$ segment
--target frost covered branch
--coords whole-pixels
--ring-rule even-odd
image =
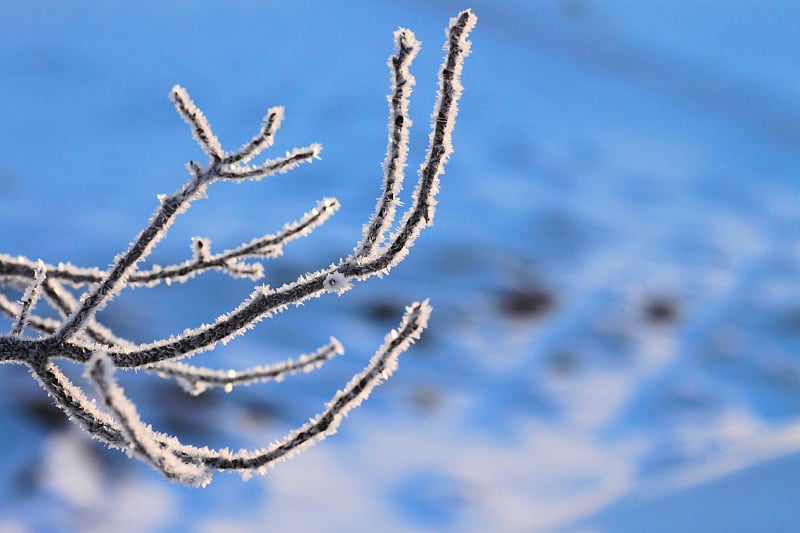
[[[189,180],[173,194],[159,197],[159,204],[149,221],[127,249],[117,256],[107,271],[61,263],[55,265],[0,253],[0,284],[23,293],[18,303],[0,293],[0,311],[14,322],[9,334],[0,336],[0,362],[25,364],[41,385],[74,422],[96,438],[146,462],[168,478],[189,485],[207,485],[214,470],[236,470],[247,476],[263,472],[275,463],[335,432],[347,412],[361,403],[379,383],[393,373],[399,356],[423,333],[431,310],[427,300],[409,305],[398,327],[390,332],[367,366],[336,394],[319,415],[272,446],[258,450],[234,452],[185,445],[175,437],[160,433],[141,420],[135,405],[115,379],[115,369],[136,368],[176,381],[191,395],[215,386],[229,391],[236,386],[281,379],[297,372],[314,370],[344,349],[336,339],[310,354],[280,363],[239,370],[213,370],[177,361],[208,350],[246,331],[263,319],[325,293],[343,294],[357,281],[385,274],[405,257],[422,229],[432,223],[440,176],[453,150],[451,138],[462,88],[459,76],[470,46],[467,38],[477,19],[468,9],[452,19],[446,33],[445,58],[439,73],[438,97],[432,116],[430,142],[409,207],[396,223],[408,151],[410,121],[407,110],[414,80],[409,68],[421,45],[409,29],[395,31],[395,53],[389,58],[392,86],[389,101],[388,141],[384,165],[383,187],[374,212],[352,254],[331,267],[298,276],[295,281],[274,289],[260,284],[235,309],[179,335],[140,345],[121,338],[102,323],[96,314],[126,287],[182,282],[211,269],[257,281],[264,275],[260,261],[280,255],[284,245],[324,224],[339,208],[338,200],[327,198],[278,232],[256,238],[237,247],[212,253],[209,239],[198,237],[191,241],[191,256],[181,263],[161,267],[139,268],[178,217],[215,182],[255,180],[290,170],[319,156],[321,147],[314,143],[256,165],[250,162],[271,145],[283,119],[283,107],[269,108],[258,133],[238,150],[226,153],[206,118],[182,86],[172,88],[171,99],[208,159],[207,163],[188,162]],[[84,364],[84,377],[92,384],[101,403],[96,404],[61,372],[54,360],[61,358]],[[38,302],[45,301],[59,318],[36,315],[35,310]]]

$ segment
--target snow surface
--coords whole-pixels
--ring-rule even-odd
[[[329,296],[260,324],[256,330],[194,362],[206,366],[243,368],[294,357],[339,337],[348,352],[316,372],[226,393],[214,390],[192,399],[173,383],[123,371],[116,374],[148,423],[198,446],[262,447],[303,423],[362,367],[410,302],[430,297],[435,310],[425,337],[401,358],[399,371],[346,420],[337,435],[248,483],[222,474],[203,490],[171,486],[146,466],[75,434],[22,369],[0,368],[5,394],[0,397],[0,531],[264,531],[532,531],[713,531],[792,530],[800,518],[794,490],[800,473],[800,105],[800,6],[794,2],[523,0],[457,2],[63,2],[33,1],[0,4],[0,195],[3,199],[1,251],[38,259],[104,267],[132,240],[157,204],[156,194],[171,193],[186,179],[185,161],[204,158],[167,96],[176,82],[187,88],[225,146],[237,148],[257,131],[268,107],[283,104],[287,114],[269,157],[312,142],[323,143],[322,161],[258,183],[217,184],[178,221],[152,258],[161,265],[186,260],[193,236],[208,237],[220,251],[278,229],[325,197],[337,196],[343,207],[323,228],[286,248],[285,256],[266,264],[266,282],[274,286],[327,265],[350,253],[375,205],[384,157],[392,34],[399,26],[411,28],[424,45],[415,63],[409,178],[423,156],[445,26],[458,11],[469,6],[480,17],[462,79],[465,89],[454,137],[455,152],[442,183],[436,221],[391,276],[359,284],[341,298]],[[249,294],[253,283],[209,273],[181,285],[127,291],[101,315],[120,335],[149,342],[213,319]]]

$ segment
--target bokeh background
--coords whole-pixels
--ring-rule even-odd
[[[328,296],[262,323],[255,331],[195,361],[205,366],[241,368],[307,353],[336,335],[348,351],[318,371],[282,382],[187,398],[176,384],[140,373],[120,376],[146,420],[192,444],[260,448],[311,417],[366,361],[411,301],[429,297],[435,309],[427,335],[402,358],[399,372],[348,418],[337,435],[248,483],[221,473],[202,491],[169,484],[145,466],[91,441],[70,425],[21,367],[0,367],[0,531],[537,531],[789,531],[800,521],[796,497],[800,468],[800,5],[795,2],[554,0],[234,2],[61,2],[34,0],[0,4],[0,250],[46,261],[105,266],[134,237],[156,205],[156,195],[177,189],[185,178],[184,161],[202,156],[166,96],[173,83],[184,85],[209,118],[224,145],[237,148],[255,132],[267,107],[283,103],[288,113],[273,153],[318,140],[325,148],[322,161],[256,184],[218,184],[179,221],[151,259],[160,265],[185,260],[192,235],[208,236],[219,250],[278,229],[326,196],[337,196],[344,207],[329,223],[267,266],[266,282],[274,286],[327,265],[351,251],[379,193],[386,129],[387,59],[396,27],[411,27],[424,44],[413,70],[419,82],[412,97],[411,172],[424,153],[444,30],[450,17],[470,6],[480,18],[462,80],[466,88],[455,134],[456,153],[444,177],[436,225],[424,233],[410,257],[387,278],[370,280],[341,297]],[[167,336],[227,312],[251,291],[252,283],[210,273],[184,285],[127,291],[101,315],[121,335],[143,342]]]

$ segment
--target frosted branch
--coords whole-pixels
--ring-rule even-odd
[[[270,447],[249,451],[211,450],[182,444],[176,437],[160,433],[142,421],[135,406],[113,376],[116,368],[141,369],[178,382],[192,395],[217,386],[231,392],[236,386],[281,380],[286,376],[314,370],[344,350],[335,338],[315,352],[279,363],[240,370],[214,370],[177,361],[214,348],[253,328],[261,320],[325,294],[343,295],[358,281],[385,274],[405,257],[422,229],[432,223],[439,181],[452,150],[452,132],[462,89],[459,76],[470,45],[467,38],[477,19],[469,10],[450,20],[428,148],[409,207],[396,223],[408,152],[409,119],[408,106],[414,79],[409,68],[421,45],[410,30],[400,29],[394,35],[395,50],[388,62],[391,74],[387,147],[383,167],[382,193],[353,253],[346,259],[316,271],[310,271],[277,288],[257,285],[237,307],[211,321],[158,341],[136,345],[100,322],[97,313],[125,288],[182,282],[213,268],[234,277],[261,279],[264,267],[257,261],[280,255],[285,244],[306,235],[329,219],[340,207],[335,199],[325,198],[302,217],[273,234],[260,236],[233,248],[214,253],[207,238],[195,237],[191,244],[191,257],[183,262],[162,267],[139,268],[175,221],[196,200],[205,197],[209,186],[218,181],[255,181],[267,176],[288,171],[319,156],[321,148],[317,143],[287,151],[285,156],[252,164],[253,159],[272,144],[284,116],[283,107],[269,108],[256,135],[236,151],[226,154],[204,115],[182,87],[176,85],[170,93],[177,110],[208,157],[208,163],[188,162],[188,180],[171,195],[158,195],[159,205],[132,243],[112,261],[108,269],[78,267],[68,263],[50,264],[0,253],[0,285],[24,292],[19,303],[0,293],[0,312],[12,319],[11,333],[0,336],[0,363],[22,363],[70,419],[95,438],[141,459],[166,477],[187,485],[202,486],[210,482],[212,470],[238,470],[245,476],[258,472],[334,433],[345,416],[396,370],[399,355],[418,339],[426,325],[431,310],[427,300],[408,307],[398,328],[390,332],[362,372],[353,377],[316,417]],[[53,361],[62,357],[84,364],[85,376],[93,385],[101,402],[97,404],[63,374]],[[38,299],[60,316],[59,320],[33,314]],[[25,330],[39,333],[35,339],[21,335]]]
[[[139,271],[131,275],[128,285],[142,285],[153,286],[162,281],[173,283],[186,281],[198,273],[211,269],[222,270],[234,277],[243,277],[255,280],[263,277],[263,269],[259,263],[251,264],[243,263],[239,259],[254,258],[264,259],[276,257],[282,254],[284,245],[298,238],[306,236],[323,224],[341,207],[335,198],[325,198],[296,222],[285,225],[278,233],[262,236],[235,248],[211,255],[209,239],[195,238],[192,244],[193,258],[181,264],[155,268],[145,271]]]
[[[54,279],[77,286],[81,286],[90,283],[96,283],[102,279],[104,272],[97,268],[82,268],[66,263],[55,265],[45,264],[46,279]],[[37,262],[21,256],[14,257],[6,254],[0,254],[0,283],[6,285],[11,284],[15,279],[34,280]]]
[[[250,166],[232,165],[228,167],[228,170],[219,171],[219,176],[223,178],[235,180],[248,179],[257,180],[278,173],[284,173],[295,168],[303,163],[310,162],[315,158],[319,159],[319,155],[322,149],[321,145],[316,143],[307,147],[294,150],[286,153],[284,157],[266,161],[266,162],[258,166]]]
[[[34,315],[28,315],[27,326],[37,331],[44,333],[53,333],[61,323],[52,319],[44,318]],[[20,306],[16,303],[10,300],[2,294],[0,294],[0,312],[13,319],[20,316],[21,310]]]
[[[275,133],[278,129],[284,117],[284,108],[279,106],[269,109],[263,120],[262,128],[257,135],[235,153],[225,158],[224,163],[229,164],[242,163],[246,163],[265,149],[272,145]]]
[[[258,366],[243,370],[216,370],[198,367],[182,363],[160,363],[144,369],[154,371],[163,378],[175,378],[185,391],[193,395],[199,395],[209,388],[220,387],[230,393],[236,385],[250,385],[255,383],[271,381],[282,381],[286,376],[301,372],[310,372],[321,367],[323,363],[336,355],[345,353],[338,340],[331,338],[331,342],[313,353],[301,356],[294,360],[288,360],[278,364]]]
[[[422,229],[432,223],[439,186],[439,179],[446,163],[453,151],[452,134],[458,109],[458,102],[463,91],[460,80],[464,59],[469,55],[471,43],[466,39],[478,20],[468,9],[452,19],[450,26],[446,32],[445,59],[440,69],[438,97],[432,116],[432,127],[426,159],[420,167],[418,183],[412,197],[413,201],[400,224],[399,230],[392,236],[390,244],[375,253],[367,261],[358,257],[352,258],[338,270],[344,274],[361,279],[377,273],[385,273],[405,257]]]
[[[162,282],[174,283],[186,281],[197,274],[209,270],[219,270],[227,273],[233,277],[257,280],[263,276],[263,267],[258,263],[249,264],[238,260],[247,258],[266,259],[276,257],[282,253],[284,245],[298,238],[306,236],[323,224],[340,209],[340,203],[334,198],[324,198],[312,209],[303,215],[298,221],[286,224],[281,231],[254,239],[237,247],[212,255],[210,251],[210,240],[197,237],[192,242],[193,258],[180,264],[134,271],[127,279],[126,286],[154,286]],[[100,282],[105,274],[97,268],[81,268],[62,263],[56,266],[45,264],[47,279],[78,286]],[[0,253],[0,280],[7,279],[33,280],[36,264],[23,257],[11,257]]]
[[[431,309],[427,301],[412,304],[406,311],[399,328],[390,332],[386,337],[384,343],[374,355],[365,369],[351,379],[344,389],[338,392],[326,406],[326,409],[302,427],[292,432],[279,442],[263,450],[226,453],[209,454],[205,459],[205,464],[218,469],[230,469],[265,474],[267,468],[277,461],[288,458],[293,454],[335,433],[348,412],[362,403],[381,382],[389,378],[397,368],[397,359],[421,334],[427,324]]]
[[[211,159],[216,160],[220,160],[223,156],[223,150],[219,141],[212,131],[210,125],[202,112],[194,103],[185,89],[179,85],[175,85],[172,89],[170,95],[175,103],[176,109],[181,116],[187,123],[191,127],[194,138]]]
[[[11,336],[19,336],[28,323],[30,314],[39,299],[41,286],[44,282],[46,275],[46,271],[44,263],[40,260],[35,271],[34,278],[24,292],[16,319],[12,327]]]
[[[409,99],[415,80],[408,69],[419,50],[420,44],[411,31],[404,29],[395,31],[395,54],[390,57],[388,63],[392,78],[392,92],[388,97],[390,111],[388,123],[389,137],[386,155],[383,165],[384,174],[383,193],[376,206],[376,210],[370,222],[365,228],[363,238],[356,252],[356,256],[368,256],[375,245],[380,244],[385,237],[385,232],[393,225],[398,203],[396,199],[401,191],[408,152],[409,131],[411,121],[408,115]]]

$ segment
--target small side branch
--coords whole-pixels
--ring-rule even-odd
[[[235,153],[226,157],[222,164],[246,163],[256,156],[262,151],[272,145],[275,133],[279,128],[284,116],[284,108],[280,106],[269,109],[264,118],[261,129],[257,135]]]
[[[420,48],[421,44],[410,30],[400,29],[394,33],[396,53],[390,57],[388,63],[391,72],[392,92],[388,97],[390,111],[388,123],[389,137],[386,155],[383,165],[384,174],[383,193],[376,206],[376,210],[370,222],[365,228],[363,238],[356,251],[356,257],[363,257],[370,254],[374,246],[381,244],[388,229],[393,225],[398,203],[397,199],[402,187],[408,152],[409,130],[411,123],[408,113],[409,99],[415,80],[409,69]]]
[[[48,334],[54,332],[61,323],[52,319],[40,317],[36,315],[29,315],[27,325],[37,331]],[[2,294],[0,294],[0,312],[13,319],[20,315],[20,306],[16,303],[11,301]]]
[[[263,270],[260,264],[246,264],[240,259],[253,258],[265,259],[278,256],[282,253],[284,245],[296,239],[307,235],[323,224],[339,210],[341,204],[334,198],[326,198],[317,203],[316,207],[304,214],[300,220],[286,225],[277,233],[260,237],[234,248],[215,254],[211,254],[210,243],[207,239],[195,238],[192,244],[193,258],[181,264],[135,272],[130,278],[128,284],[153,286],[163,281],[170,283],[183,282],[200,272],[211,269],[223,270],[234,277],[247,277],[254,280],[262,278]]]
[[[183,263],[134,271],[127,279],[126,286],[145,286],[152,287],[162,282],[173,283],[184,282],[199,273],[209,270],[220,270],[234,277],[243,277],[256,280],[263,276],[263,268],[259,263],[249,264],[238,260],[247,258],[266,259],[276,257],[282,253],[283,246],[298,238],[306,236],[326,222],[341,208],[340,203],[334,198],[324,198],[313,208],[296,221],[285,225],[279,232],[262,236],[234,248],[215,254],[211,254],[208,239],[197,238],[192,242],[193,258]],[[101,282],[105,273],[95,268],[82,268],[63,263],[58,265],[45,265],[47,280],[78,286]],[[22,257],[16,257],[0,254],[0,278],[6,278],[10,280],[23,280],[22,283],[28,284],[35,278],[36,263]]]
[[[27,325],[31,311],[35,307],[40,295],[41,287],[45,280],[46,274],[45,264],[40,259],[35,271],[34,278],[23,294],[18,315],[12,327],[11,336],[20,336],[23,330]]]
[[[185,89],[179,85],[175,85],[169,94],[175,103],[176,109],[181,116],[187,123],[191,127],[193,136],[201,147],[212,160],[221,160],[224,153],[218,138],[213,133],[209,123],[202,111],[196,106]]]
[[[277,173],[284,173],[289,171],[303,163],[310,162],[314,159],[318,159],[322,149],[320,144],[315,143],[306,147],[295,149],[287,153],[284,157],[266,161],[261,165],[253,167],[249,166],[231,165],[225,168],[229,169],[219,171],[218,176],[225,179],[238,180],[246,179],[259,180],[264,177],[273,175]]]
[[[102,279],[104,272],[97,268],[85,268],[77,267],[68,263],[60,263],[56,265],[45,265],[47,279],[55,279],[76,286],[80,286],[90,283],[96,283]],[[7,254],[0,254],[0,283],[8,284],[18,279],[29,280],[34,280],[37,263],[21,256],[14,257]]]
[[[282,381],[286,376],[301,372],[310,372],[321,367],[325,362],[333,357],[345,353],[342,344],[332,337],[330,343],[320,348],[314,353],[303,355],[296,359],[291,359],[281,363],[260,366],[238,371],[234,370],[216,370],[189,365],[182,363],[161,363],[144,369],[154,371],[163,378],[175,378],[185,391],[192,395],[199,395],[209,388],[221,387],[227,392],[231,392],[234,386],[251,384],[270,381]]]

